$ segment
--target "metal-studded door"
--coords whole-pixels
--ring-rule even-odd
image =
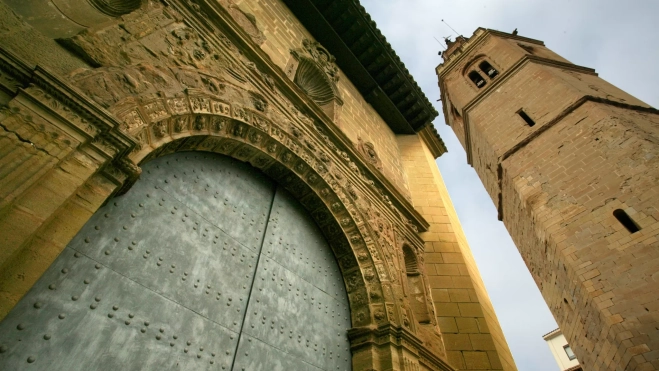
[[[0,370],[349,370],[351,362],[347,333],[350,324],[347,296],[338,266],[324,237],[299,203],[256,169],[220,155],[188,152],[165,156],[145,164],[141,179],[124,195],[111,200],[93,216],[30,291],[0,324]]]

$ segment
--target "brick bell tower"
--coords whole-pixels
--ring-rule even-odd
[[[479,27],[470,38],[458,37],[444,53],[444,62],[436,68],[442,97],[444,117],[466,150],[468,162],[477,172],[552,312],[585,370],[659,370],[659,115],[659,111],[603,80],[591,69],[575,65],[548,49],[540,41]]]

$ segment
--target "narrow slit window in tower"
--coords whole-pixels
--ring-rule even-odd
[[[478,88],[482,88],[486,83],[485,79],[477,72],[475,71],[471,71],[468,75],[470,79]]]
[[[640,228],[633,220],[624,210],[620,209],[613,210],[613,214],[616,218],[630,233],[634,233],[639,231],[641,229]]]
[[[531,127],[535,126],[535,122],[521,109],[516,113]]]
[[[482,61],[479,65],[479,67],[488,77],[493,78],[497,76],[498,75],[498,71],[493,67],[492,67],[490,63],[486,61]]]

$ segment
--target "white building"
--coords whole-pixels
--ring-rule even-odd
[[[567,342],[559,327],[558,328],[544,335],[543,338],[547,343],[561,371],[575,371],[582,370],[578,360]]]

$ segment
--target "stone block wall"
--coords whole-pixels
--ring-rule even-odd
[[[541,42],[480,28],[470,40],[461,45],[459,54],[448,56],[446,63],[437,68],[446,104],[460,109],[460,117],[445,109],[447,120],[463,138],[470,162],[477,172],[558,323],[584,368],[590,370],[659,370],[659,290],[657,226],[659,163],[656,158],[659,153],[659,111],[603,80],[592,69],[576,66],[548,51]],[[488,60],[500,74],[479,88],[466,76],[477,60]],[[628,230],[614,215],[614,210],[627,214],[640,231]],[[524,52],[514,60],[509,44]],[[519,114],[521,109],[531,119],[530,123]]]
[[[429,281],[438,324],[443,336],[447,357],[452,366],[460,370],[516,370],[515,364],[502,331],[455,211],[434,159],[425,145],[418,136],[399,136],[398,140],[403,154],[404,169],[408,174],[413,203],[430,224],[429,230],[421,235],[425,242],[425,266]]]
[[[656,350],[659,345],[659,299],[657,291],[659,284],[659,241],[659,190],[655,184],[659,173],[659,163],[656,158],[656,147],[659,142],[659,116],[592,102],[581,106],[504,162],[503,199],[504,221],[551,310],[582,364],[590,369],[612,369],[623,366],[631,370],[655,369],[657,363]],[[613,215],[615,209],[624,210],[642,230],[631,234]]]
[[[105,161],[99,153],[88,147],[81,146],[84,139],[75,134],[65,122],[53,123],[53,112],[33,106],[28,99],[19,99],[13,100],[0,114],[0,190],[2,197],[0,204],[0,293],[0,318],[4,317],[15,304],[36,281],[65,247],[68,242],[115,189],[116,185],[101,174],[97,172]]]
[[[0,30],[5,45],[32,66],[18,61],[11,71],[21,76],[14,85],[0,78],[4,109],[0,114],[0,193],[3,197],[0,214],[0,319],[34,283],[91,215],[121,186],[128,186],[140,172],[134,163],[173,140],[182,139],[167,148],[231,151],[242,145],[247,150],[235,152],[237,158],[263,166],[274,163],[282,140],[310,163],[291,163],[296,157],[288,148],[279,152],[281,159],[295,171],[321,171],[300,176],[316,186],[322,177],[336,176],[348,190],[340,199],[330,192],[339,182],[321,191],[333,211],[345,216],[358,210],[339,203],[357,199],[367,218],[354,223],[347,217],[338,218],[331,228],[344,255],[338,263],[353,270],[345,274],[354,302],[353,342],[356,364],[371,369],[449,369],[444,360],[444,344],[450,344],[449,356],[458,369],[516,369],[431,154],[417,135],[401,138],[400,143],[406,149],[403,157],[395,134],[342,73],[337,86],[344,104],[337,124],[345,135],[330,139],[319,125],[301,126],[309,122],[298,122],[298,131],[274,114],[266,120],[254,111],[241,110],[249,106],[265,114],[265,95],[272,105],[292,110],[285,117],[295,119],[297,110],[312,112],[307,106],[292,109],[289,97],[299,92],[274,90],[287,84],[271,84],[268,91],[257,89],[268,84],[264,74],[254,83],[259,67],[237,48],[229,39],[213,40],[214,46],[231,44],[232,59],[211,58],[205,39],[225,36],[218,33],[202,37],[198,35],[199,23],[187,22],[184,30],[181,12],[162,12],[163,3],[150,3],[144,11],[127,14],[120,20],[79,35],[73,42],[75,55],[22,22],[0,2],[1,20],[8,28]],[[397,277],[405,272],[393,260],[400,252],[379,253],[378,246],[396,249],[394,227],[420,251],[422,243],[412,218],[418,218],[404,198],[412,199],[407,179],[418,181],[416,206],[433,226],[424,236],[428,277],[441,326],[449,336],[443,343],[433,321],[416,325],[405,319],[404,296]],[[272,0],[236,2],[242,11],[255,15],[257,28],[266,36],[260,45],[282,71],[290,59],[290,49],[300,48],[304,38],[312,39],[281,2]],[[258,88],[222,98],[236,99],[232,106],[213,105],[214,127],[209,128],[210,107],[201,107],[198,93],[207,96],[221,95],[208,72],[223,74],[226,66],[238,68],[233,84]],[[401,193],[374,188],[366,162],[346,153],[345,136],[356,146],[360,140],[372,143],[382,162],[383,174]],[[355,255],[350,244],[362,242],[357,232],[336,238],[342,227],[369,231]],[[140,71],[158,79],[134,78],[138,71],[131,63],[140,64]],[[26,47],[31,41],[44,47],[39,55]],[[359,285],[362,272],[369,282],[378,277],[368,289]],[[160,75],[147,62],[170,70]],[[324,151],[316,161],[307,151]],[[392,197],[407,210],[399,211],[391,202]],[[168,84],[185,86],[178,90],[162,88]],[[308,136],[304,146],[297,141],[302,134]],[[310,123],[328,121],[322,114]],[[290,181],[278,167],[280,180]],[[182,105],[164,106],[183,99]],[[259,155],[251,150],[259,142]],[[194,4],[183,1],[182,10]],[[200,71],[206,73],[200,78],[192,76]],[[151,35],[143,45],[140,38]],[[368,259],[378,257],[377,265]],[[264,136],[272,143],[266,147]],[[103,67],[92,68],[87,62]],[[424,228],[420,217],[416,223]],[[41,64],[46,70],[33,67]]]

